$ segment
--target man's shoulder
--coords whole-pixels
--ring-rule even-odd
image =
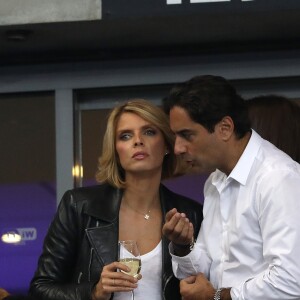
[[[264,140],[259,151],[257,157],[258,165],[258,169],[259,167],[266,170],[270,169],[270,171],[283,170],[281,171],[287,170],[299,172],[300,168],[300,165],[295,161],[287,154],[266,140]]]

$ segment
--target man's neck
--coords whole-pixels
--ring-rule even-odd
[[[245,150],[251,137],[251,132],[247,132],[244,137],[240,138],[242,139],[238,139],[235,137],[230,143],[228,152],[225,158],[225,159],[228,158],[224,167],[219,169],[223,172],[228,176],[232,171],[238,162],[240,158]]]

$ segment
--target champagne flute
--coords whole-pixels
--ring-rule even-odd
[[[137,277],[141,269],[141,260],[139,250],[137,244],[134,240],[126,240],[122,241],[119,241],[119,261],[123,264],[124,264],[130,268],[129,272],[122,271],[122,272],[132,276]],[[134,300],[134,292],[132,289],[132,300]]]

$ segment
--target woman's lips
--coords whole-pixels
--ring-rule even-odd
[[[148,156],[148,154],[144,152],[136,152],[132,157],[132,158],[139,159],[143,159]]]

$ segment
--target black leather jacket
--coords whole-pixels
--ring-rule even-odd
[[[117,260],[118,247],[119,215],[119,210],[122,197],[122,191],[107,184],[97,186],[81,188],[68,191],[64,195],[44,241],[43,252],[39,259],[38,266],[30,286],[30,293],[41,300],[91,300],[91,291],[99,279],[103,266]],[[197,236],[202,220],[202,206],[198,203],[180,195],[173,193],[161,184],[160,191],[160,197],[163,214],[175,207],[181,212],[186,213],[189,219],[193,222],[195,230],[195,237]],[[169,241],[163,237],[162,248],[162,263],[163,267],[162,274],[162,281],[163,299],[170,300],[181,299],[179,292],[179,281],[173,276],[171,262],[168,247]]]

